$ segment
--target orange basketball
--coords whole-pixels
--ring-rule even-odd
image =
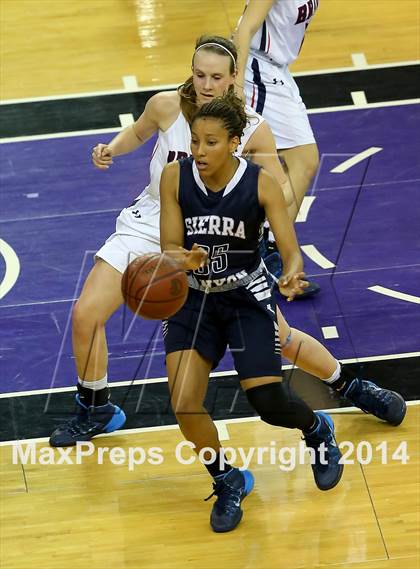
[[[134,313],[148,319],[158,320],[167,318],[178,312],[185,302],[188,294],[188,280],[185,272],[177,261],[165,254],[148,254],[137,257],[127,266],[122,279],[122,292],[125,302]]]

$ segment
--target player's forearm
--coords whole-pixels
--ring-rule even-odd
[[[279,247],[279,249],[283,264],[282,273],[283,276],[287,275],[291,275],[299,273],[303,271],[303,260],[301,255],[299,249],[292,252],[288,251],[287,253],[283,251],[283,253]]]
[[[236,46],[238,51],[237,64],[237,77],[235,82],[240,88],[244,88],[245,77],[245,73],[251,41],[253,36],[251,29],[248,27],[240,25],[238,29],[234,32],[233,40]]]
[[[251,0],[248,4],[238,24],[233,36],[233,40],[238,50],[238,58],[237,62],[238,74],[237,83],[243,87],[245,71],[251,43],[252,39],[260,28],[275,0]]]
[[[132,124],[116,135],[108,145],[111,151],[113,156],[116,156],[126,154],[132,152],[138,148],[143,142],[137,137]]]

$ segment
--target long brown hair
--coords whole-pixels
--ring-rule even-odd
[[[196,42],[194,54],[192,60],[192,65],[194,62],[194,56],[197,49],[204,44],[218,44],[216,45],[207,45],[201,49],[210,52],[229,57],[230,61],[230,73],[232,74],[236,71],[237,51],[235,45],[229,39],[219,36],[202,35]],[[196,101],[196,95],[193,83],[193,77],[191,76],[177,89],[180,96],[180,104],[181,110],[187,121],[191,124],[192,119],[197,110]],[[233,55],[233,60],[229,55],[226,50],[227,50]],[[228,89],[233,91],[233,85]]]

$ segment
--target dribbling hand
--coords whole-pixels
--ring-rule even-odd
[[[282,295],[285,296],[288,302],[293,301],[294,298],[300,294],[302,294],[309,283],[304,279],[305,275],[304,271],[290,275],[285,275],[280,278],[279,283],[279,289]]]
[[[109,146],[105,144],[98,144],[93,148],[92,155],[92,161],[95,166],[99,169],[104,170],[109,168],[109,166],[113,164],[112,156],[112,152]]]
[[[184,262],[185,270],[196,270],[203,267],[207,264],[208,260],[208,254],[205,250],[201,248],[195,243],[190,251],[185,250]]]

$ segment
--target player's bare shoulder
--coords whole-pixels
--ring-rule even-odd
[[[174,193],[177,195],[178,191],[179,171],[180,168],[179,163],[176,159],[174,162],[169,163],[163,168],[160,181],[160,189],[161,195],[163,192],[168,193]]]
[[[160,92],[151,97],[147,104],[147,111],[151,113],[153,116],[160,129],[164,131],[168,129],[178,116],[180,112],[180,98],[177,91],[169,91],[165,92]]]
[[[274,176],[264,168],[261,167],[259,172],[258,183],[258,197],[261,205],[265,204],[267,200],[271,200],[273,195],[281,194],[283,197],[282,189],[280,185]]]

